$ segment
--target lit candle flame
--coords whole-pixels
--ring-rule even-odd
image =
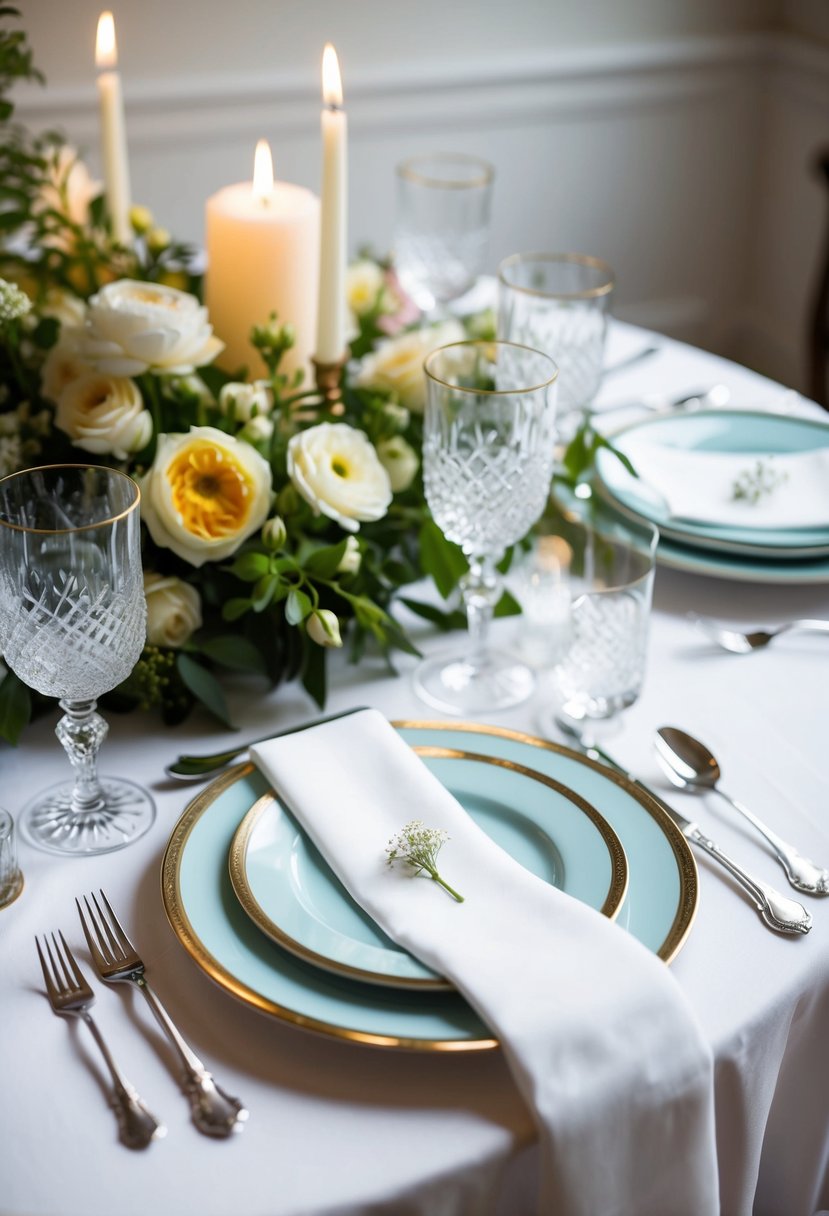
[[[331,43],[327,43],[324,48],[322,63],[322,81],[323,99],[326,106],[340,108],[343,103],[343,96],[340,70],[336,51]]]
[[[117,48],[113,15],[111,11],[105,11],[100,14],[97,28],[96,45],[96,66],[100,69],[109,69],[117,67]]]
[[[257,143],[255,153],[252,190],[254,198],[264,203],[268,201],[273,194],[274,178],[272,156],[270,146],[266,140],[260,139]]]

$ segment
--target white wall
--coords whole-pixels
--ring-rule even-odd
[[[219,186],[250,177],[253,143],[262,134],[273,144],[278,176],[319,187],[319,60],[323,41],[334,40],[340,54],[350,123],[351,244],[388,248],[393,208],[393,165],[413,151],[462,148],[492,159],[498,173],[489,267],[518,248],[577,249],[605,256],[618,269],[618,313],[744,358],[794,383],[800,380],[804,299],[822,235],[821,199],[805,164],[813,147],[829,133],[828,0],[468,0],[175,0],[115,0],[135,195],[179,236],[201,240],[204,199]],[[92,46],[100,0],[23,0],[24,17],[49,89],[21,91],[19,115],[37,126],[58,124],[98,162]]]

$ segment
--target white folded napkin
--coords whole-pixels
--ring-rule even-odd
[[[633,431],[621,439],[618,445],[631,460],[640,478],[658,492],[673,519],[751,528],[790,528],[829,527],[829,447],[812,451],[776,455],[690,451],[655,443]],[[735,483],[757,475],[758,460],[777,485],[755,502],[733,496]]]
[[[666,966],[637,941],[599,914],[532,875],[488,838],[377,710],[364,710],[252,748],[250,753],[354,898],[390,937],[444,976],[449,977],[500,1040],[522,1094],[536,1115],[541,1141],[543,1173],[539,1212],[567,1216],[702,1216],[718,1211],[711,1055],[680,990]],[[400,865],[388,866],[385,849],[389,841],[413,818],[450,834],[439,856],[439,872],[465,899],[458,904],[435,882]]]

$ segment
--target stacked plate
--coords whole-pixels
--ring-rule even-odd
[[[196,963],[222,986],[248,1004],[285,1021],[352,1041],[425,1050],[493,1049],[498,1043],[452,986],[390,941],[351,899],[277,795],[253,765],[244,763],[222,774],[188,806],[169,840],[163,863],[163,890],[166,913],[175,932]],[[690,929],[697,905],[697,873],[687,841],[659,805],[624,779],[571,750],[516,732],[476,724],[407,722],[394,725],[485,831],[530,871],[614,919],[666,962],[675,957]],[[555,938],[551,933],[550,960],[555,957]]]
[[[633,476],[610,450],[600,451],[596,466],[597,489],[602,496],[630,518],[650,520],[660,529],[658,560],[664,566],[737,580],[785,583],[820,583],[829,581],[829,424],[808,419],[757,412],[719,410],[650,418],[617,432],[610,441],[628,458],[639,476]]]

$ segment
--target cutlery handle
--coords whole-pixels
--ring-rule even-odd
[[[728,871],[751,898],[764,922],[777,932],[806,934],[813,924],[811,914],[799,903],[782,895],[769,885],[751,875],[726,854],[709,838],[704,835],[696,824],[686,830],[686,836]]]
[[[743,804],[725,792],[721,787],[717,786],[712,790],[717,794],[749,822],[769,844],[787,876],[791,885],[796,889],[812,894],[824,895],[829,893],[829,872],[802,855],[797,849],[779,836]]]
[[[137,975],[135,981],[141,989],[151,1008],[156,1019],[174,1048],[181,1064],[184,1076],[184,1088],[190,1103],[194,1122],[201,1132],[216,1137],[225,1137],[241,1130],[249,1114],[240,1101],[224,1092],[214,1081],[212,1076],[186,1042],[159,999],[152,990],[143,975]]]
[[[133,1087],[120,1073],[101,1033],[89,1012],[83,1012],[81,1016],[88,1026],[102,1053],[113,1082],[113,1093],[111,1101],[118,1123],[121,1142],[130,1149],[142,1149],[147,1147],[153,1139],[162,1138],[166,1133],[166,1129],[149,1111]]]
[[[829,632],[829,620],[811,619],[801,619],[781,625],[778,632],[791,631],[813,632],[817,633],[824,632]]]

